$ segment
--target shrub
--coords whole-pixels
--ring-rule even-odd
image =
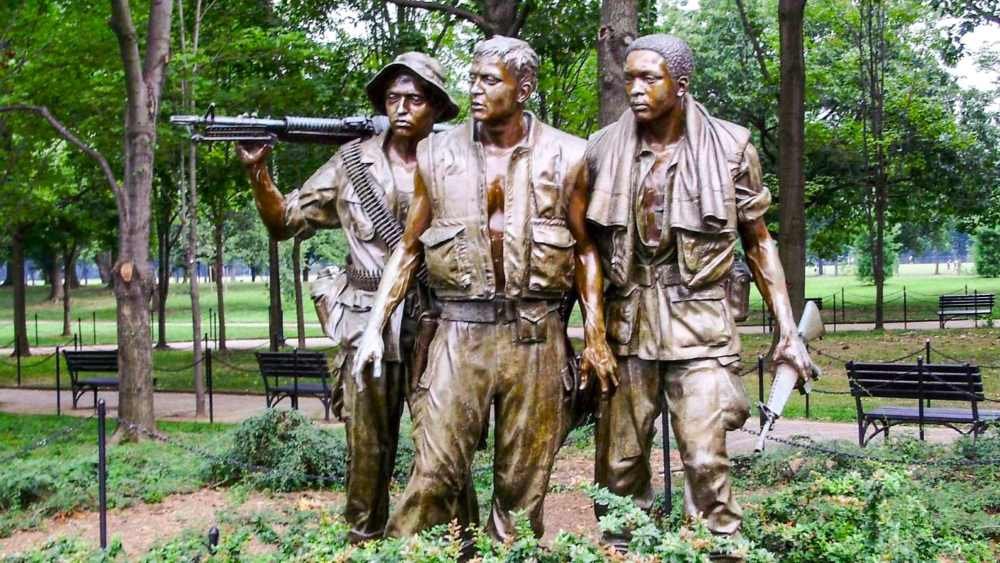
[[[319,428],[296,410],[268,409],[264,414],[244,420],[232,436],[232,443],[208,469],[210,476],[225,483],[244,482],[256,488],[280,491],[289,491],[343,484],[346,478],[347,450],[344,441]]]
[[[1000,230],[984,228],[977,233],[975,241],[974,250],[976,273],[981,276],[988,277],[1000,277]]]

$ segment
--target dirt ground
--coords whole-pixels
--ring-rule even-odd
[[[332,504],[338,512],[344,501],[343,493],[313,491],[272,495],[252,494],[244,500],[226,490],[206,488],[193,493],[172,495],[155,504],[139,504],[120,510],[110,510],[108,518],[109,536],[121,539],[126,556],[132,558],[144,554],[158,542],[174,537],[187,529],[207,530],[218,522],[218,515],[249,516],[257,513],[309,508]],[[544,520],[546,531],[543,541],[549,544],[561,530],[587,535],[597,540],[599,534],[590,499],[579,488],[592,481],[593,475],[593,455],[586,451],[567,449],[560,456],[555,467],[546,500]],[[99,532],[98,513],[88,511],[53,517],[36,529],[18,532],[9,537],[0,539],[0,556],[11,555],[44,545],[47,541],[60,537],[78,537],[97,544]],[[655,452],[652,460],[654,471],[661,466],[662,453]],[[250,552],[267,552],[267,545],[250,545]],[[681,463],[674,452],[672,463],[675,472]],[[662,476],[653,481],[657,489],[662,488]]]

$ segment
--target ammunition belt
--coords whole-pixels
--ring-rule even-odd
[[[377,290],[382,277],[381,272],[361,270],[354,267],[349,263],[345,269],[347,276],[348,283],[353,287],[360,290],[373,292]]]

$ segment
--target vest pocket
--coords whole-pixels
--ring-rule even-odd
[[[633,287],[631,291],[621,296],[608,294],[605,298],[605,310],[607,339],[615,344],[626,345],[632,340],[639,303],[638,288]]]
[[[563,220],[541,219],[532,219],[532,239],[530,251],[529,276],[529,292],[553,292],[562,293],[572,287],[574,267],[574,248],[575,240]]]
[[[727,345],[733,337],[731,316],[725,304],[725,290],[721,283],[704,289],[692,290],[682,285],[673,285],[666,287],[670,301],[670,311],[671,335],[673,343],[677,348],[700,347],[718,347]]]
[[[443,224],[439,223],[428,228],[418,239],[424,244],[424,257],[430,280],[430,284],[434,289],[446,294],[450,290],[454,291],[467,289],[471,284],[471,272],[466,253],[466,242],[461,234],[465,231],[465,224]]]

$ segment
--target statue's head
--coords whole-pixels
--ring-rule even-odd
[[[626,90],[633,113],[639,122],[648,122],[655,121],[681,109],[694,69],[693,53],[687,43],[675,36],[664,34],[654,34],[641,37],[632,42],[627,49],[624,70],[626,81]]]
[[[458,108],[444,87],[443,72],[440,64],[433,58],[420,52],[408,52],[400,55],[391,63],[387,65],[368,83],[366,90],[375,111],[388,117],[393,136],[422,138],[429,134],[435,122],[450,120],[458,114]]]
[[[518,39],[502,36],[495,36],[489,39],[477,43],[474,49],[472,66],[470,70],[470,112],[473,119],[487,123],[501,121],[522,109],[524,105],[536,88],[539,59],[535,52],[528,43]]]

